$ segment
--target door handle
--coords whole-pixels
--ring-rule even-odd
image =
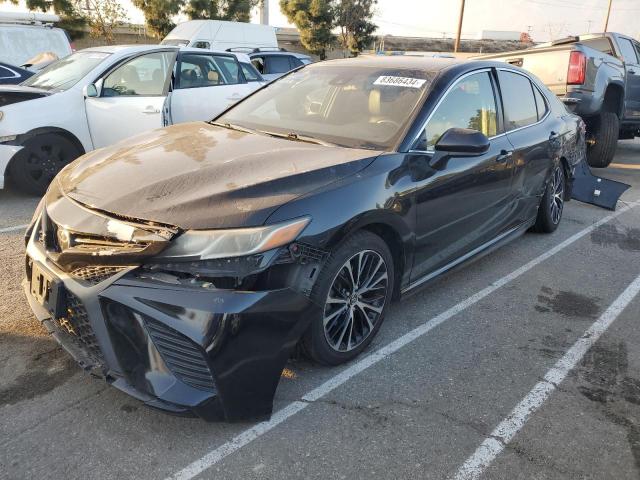
[[[157,109],[151,106],[148,107],[141,112],[144,114],[158,114],[162,111],[159,109]]]
[[[500,155],[496,158],[496,162],[500,163],[504,163],[508,161],[513,155],[513,150],[503,150],[505,149],[501,150]]]
[[[240,94],[234,94],[229,97],[226,97],[230,100],[240,100],[242,98]]]
[[[631,69],[627,72],[630,74],[634,74],[635,76],[636,71]]]

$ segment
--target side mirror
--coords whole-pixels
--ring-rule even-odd
[[[95,84],[89,84],[84,87],[83,91],[85,98],[91,98],[98,97],[98,90]]]
[[[490,142],[487,136],[477,130],[457,128],[451,128],[443,134],[435,145],[436,152],[445,152],[453,155],[457,154],[466,155],[478,155],[487,151],[490,146]]]

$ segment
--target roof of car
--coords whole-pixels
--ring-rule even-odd
[[[359,57],[330,60],[326,63],[350,66],[364,66],[388,68],[389,67],[395,68],[418,69],[426,71],[438,71],[453,65],[466,62],[462,59],[452,58],[443,58],[428,56],[392,55],[360,55]]]
[[[293,56],[299,58],[310,58],[310,56],[305,54],[283,50],[263,50],[256,52],[248,52],[249,56],[254,57],[252,56],[265,55],[286,55]]]
[[[235,55],[240,61],[247,61],[248,57],[246,54],[239,52],[227,52],[215,50],[204,50],[199,48],[152,44],[146,44],[142,45],[111,45],[96,47],[91,47],[84,50],[89,51],[114,54],[116,53],[125,55],[157,50],[177,50],[197,53],[210,52],[218,54],[231,55]]]

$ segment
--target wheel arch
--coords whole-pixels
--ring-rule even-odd
[[[571,170],[568,159],[562,155],[559,160],[565,174],[565,184],[566,186],[564,194],[564,200],[567,201],[571,199],[571,194],[573,186],[573,175],[571,174]]]
[[[394,286],[393,299],[399,298],[402,285],[408,282],[413,256],[413,236],[408,226],[399,218],[387,212],[371,212],[362,216],[335,232],[326,244],[326,248],[333,249],[348,237],[359,231],[367,231],[380,237],[388,246],[394,260]]]
[[[48,126],[46,127],[38,127],[18,136],[16,143],[23,145],[26,141],[39,135],[48,134],[54,134],[65,138],[74,144],[80,153],[80,156],[87,152],[81,141],[72,133],[68,130],[58,127]]]
[[[623,117],[624,89],[624,87],[616,83],[610,83],[605,90],[601,110],[603,111],[615,113],[620,119]]]

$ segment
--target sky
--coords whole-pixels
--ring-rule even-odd
[[[590,32],[599,32],[603,30],[608,0],[466,0],[462,38],[476,38],[481,30],[529,31],[535,41],[543,42],[571,35]],[[461,0],[378,0],[374,21],[378,26],[377,34],[434,37],[454,37]],[[613,0],[613,6],[608,29],[640,38],[640,0]],[[279,27],[290,27],[285,17],[280,13],[278,0],[269,0],[270,24]],[[141,12],[131,5],[130,0],[120,0],[127,10],[130,23],[144,23],[144,18]],[[16,10],[7,3],[0,4],[0,11]],[[258,22],[258,16],[254,15],[254,21]]]

